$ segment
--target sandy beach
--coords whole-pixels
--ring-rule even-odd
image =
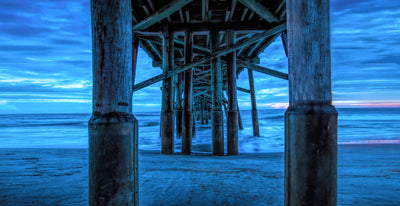
[[[140,205],[283,205],[284,181],[284,162],[283,153],[252,153],[229,157],[216,157],[203,154],[198,154],[194,156],[184,156],[178,155],[166,156],[152,151],[140,151]],[[88,149],[0,149],[0,205],[87,205],[88,163]],[[398,196],[400,192],[400,144],[366,145],[339,145],[338,160],[338,205],[400,205],[400,200]]]

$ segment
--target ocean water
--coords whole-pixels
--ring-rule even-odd
[[[88,148],[88,132],[87,127],[90,114],[0,114],[0,148]],[[338,108],[339,115],[338,138],[339,144],[377,144],[400,143],[400,108]],[[245,110],[241,111],[244,129],[239,131],[239,151],[242,153],[265,152],[283,152],[284,148],[284,109],[272,109],[268,110],[259,110],[259,122],[261,137],[253,137],[251,118],[251,112]],[[161,139],[159,136],[159,124],[160,116],[159,112],[139,112],[134,114],[139,121],[139,148],[147,150],[160,150],[161,146]],[[196,122],[196,133],[193,139],[193,152],[211,152],[211,125],[201,125],[200,122]],[[180,139],[175,138],[175,151],[179,152],[181,143]]]

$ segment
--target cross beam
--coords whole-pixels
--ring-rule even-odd
[[[237,87],[237,90],[240,91],[247,93],[251,93],[251,91],[247,89],[241,87]]]
[[[254,35],[252,38],[240,43],[234,44],[223,49],[218,50],[214,52],[209,55],[197,60],[190,63],[177,68],[176,70],[169,72],[165,74],[161,74],[139,83],[135,85],[133,91],[137,91],[143,88],[151,85],[166,78],[171,77],[185,71],[198,65],[209,61],[227,54],[233,51],[235,51],[248,46],[258,41],[267,37],[272,36],[285,30],[286,30],[286,23],[283,23],[265,32]],[[288,80],[287,74],[282,73],[277,71],[261,67],[250,63],[245,65],[244,66],[257,71],[257,68],[260,72]]]
[[[250,63],[240,61],[240,62],[237,63],[241,66],[239,67],[245,67],[249,69],[263,73],[269,75],[280,78],[286,80],[288,80],[288,74],[284,73],[271,69],[257,65]]]
[[[238,1],[247,7],[262,18],[269,22],[269,23],[278,22],[278,18],[277,18],[266,8],[260,3],[258,1],[254,0],[240,0]]]
[[[174,0],[176,1],[172,1],[168,4],[150,16],[133,26],[133,30],[143,30],[148,28],[166,18],[186,5],[193,1],[194,0]]]

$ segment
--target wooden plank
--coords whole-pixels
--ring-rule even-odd
[[[186,5],[193,1],[194,0],[174,0],[176,1],[172,1],[162,8],[150,16],[133,26],[133,30],[143,30],[148,28],[164,19],[172,14],[182,8]]]
[[[271,69],[257,65],[250,63],[248,63],[240,61],[239,64],[241,67],[245,67],[249,69],[263,73],[269,75],[283,79],[288,80],[288,74]]]
[[[266,20],[267,22],[272,23],[280,21],[266,8],[260,3],[256,0],[240,0],[238,1],[247,7],[262,18]]]

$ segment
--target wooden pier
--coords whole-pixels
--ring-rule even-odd
[[[132,93],[156,83],[162,81],[162,101],[160,134],[162,139],[161,153],[167,155],[174,154],[174,138],[182,138],[182,155],[190,155],[196,119],[202,124],[208,124],[211,118],[213,155],[239,155],[238,130],[242,127],[237,96],[237,91],[248,93],[251,99],[251,111],[254,136],[258,137],[264,132],[259,129],[256,92],[253,70],[289,82],[289,107],[285,115],[285,205],[336,205],[337,112],[331,103],[331,86],[329,1],[307,0],[273,0],[267,1],[249,0],[91,0],[93,51],[93,112],[89,125],[89,205],[138,205],[138,124],[132,113]],[[260,65],[259,55],[277,38],[281,38],[289,63],[288,73],[283,73]],[[140,83],[134,82],[138,62],[137,55],[139,45],[152,60],[153,67],[160,67],[160,74]],[[249,79],[249,89],[236,86],[237,76],[246,69]],[[223,151],[225,135],[227,139],[227,151]],[[227,119],[224,124],[224,111]],[[223,133],[227,126],[227,135]]]

